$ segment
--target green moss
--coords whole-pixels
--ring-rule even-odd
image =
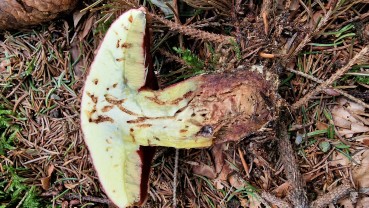
[[[14,140],[16,136],[16,135],[19,131],[19,127],[18,126],[13,124],[13,119],[10,117],[15,115],[14,114],[11,110],[6,109],[5,105],[0,105],[0,151],[0,155],[5,155],[8,150],[14,149]]]
[[[26,179],[19,176],[21,174],[18,173],[27,169],[21,168],[15,168],[10,166],[4,165],[4,173],[0,173],[0,179],[0,208],[8,208],[17,206],[23,208],[33,208],[42,207],[40,199],[38,196],[37,190],[35,186],[30,186],[25,183]]]
[[[32,208],[41,207],[41,203],[40,203],[37,191],[35,186],[32,186],[27,195],[23,203],[22,207],[27,208]]]

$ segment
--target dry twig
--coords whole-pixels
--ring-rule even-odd
[[[178,23],[173,22],[163,18],[155,14],[151,13],[149,13],[153,18],[161,22],[170,28],[170,30],[177,31],[182,34],[187,35],[195,39],[198,39],[217,43],[226,44],[231,44],[235,42],[235,41],[234,37],[211,33],[196,29],[192,27],[178,24]]]
[[[65,194],[60,198],[63,198],[67,200],[72,200],[76,199],[78,200],[90,202],[94,202],[104,204],[111,204],[111,202],[109,199],[97,197],[91,196],[82,196],[78,194],[70,193],[69,194]],[[46,197],[54,197],[58,196],[59,193],[55,193],[49,192],[51,193],[45,193],[41,194],[41,196]]]
[[[177,185],[178,175],[177,177],[178,173],[178,167],[179,153],[179,149],[176,149],[175,154],[175,161],[174,170],[173,179],[174,177],[173,184],[173,207],[176,208],[177,206]]]
[[[286,208],[292,208],[292,205],[285,201],[267,192],[263,191],[261,194],[262,199],[263,198],[270,203],[277,206],[283,208],[281,207]]]
[[[345,183],[335,188],[334,189],[327,193],[319,197],[314,201],[310,204],[310,207],[318,208],[322,208],[327,206],[331,203],[335,202],[348,194],[353,191],[353,189],[349,183]]]
[[[281,160],[284,166],[284,171],[288,180],[291,185],[291,189],[289,197],[294,207],[301,208],[307,208],[309,203],[306,194],[306,192],[303,187],[303,179],[299,170],[297,162],[294,151],[290,142],[289,137],[287,131],[287,127],[289,124],[289,117],[287,109],[288,108],[282,107],[279,117],[277,121],[277,136],[279,140],[278,147]]]
[[[158,49],[159,53],[160,53],[166,57],[167,59],[168,60],[176,62],[182,65],[183,66],[185,66],[191,68],[191,66],[182,59],[181,58],[177,56],[172,54],[166,50],[162,49]]]

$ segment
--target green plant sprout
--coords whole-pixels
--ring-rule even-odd
[[[204,62],[195,54],[190,50],[188,49],[183,49],[175,47],[173,47],[173,50],[180,55],[180,56],[192,69],[194,73],[201,72],[203,71],[204,66]]]

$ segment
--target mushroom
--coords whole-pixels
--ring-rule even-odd
[[[148,77],[153,77],[153,73],[150,69],[148,44],[145,9],[133,9],[124,13],[111,25],[97,53],[85,82],[81,107],[81,125],[85,139],[101,184],[110,200],[119,207],[141,204],[145,201],[148,183],[147,162],[141,155],[146,152],[144,146],[160,146],[180,148],[199,148],[208,147],[215,143],[219,143],[232,140],[236,141],[263,128],[274,115],[276,85],[271,81],[266,80],[262,74],[248,70],[241,70],[230,73],[218,74],[205,74],[194,77],[160,90],[154,90],[147,87]]]

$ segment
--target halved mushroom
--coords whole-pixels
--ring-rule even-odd
[[[91,66],[90,71],[85,83],[81,108],[81,124],[85,140],[89,150],[100,181],[107,195],[117,206],[122,207],[143,203],[147,187],[147,178],[143,180],[145,163],[141,158],[144,146],[162,146],[180,148],[192,148],[209,147],[215,142],[238,140],[263,127],[274,116],[275,90],[275,84],[263,78],[260,73],[249,71],[237,71],[225,74],[200,75],[163,89],[155,91],[145,87],[149,67],[146,62],[148,56],[146,32],[146,17],[143,9],[134,9],[126,12],[113,23],[106,35]]]

